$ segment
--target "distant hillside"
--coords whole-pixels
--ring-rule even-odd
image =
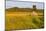
[[[44,9],[39,9],[33,10],[33,8],[23,8],[13,7],[15,8],[10,8],[5,10],[5,11],[10,12],[30,12],[34,11],[39,12],[44,12]]]

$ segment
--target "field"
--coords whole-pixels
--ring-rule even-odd
[[[5,20],[6,27],[5,25],[6,28],[4,29],[9,30],[18,30],[22,29],[20,30],[31,29],[39,29],[44,28],[44,18],[43,13],[38,13],[38,15],[37,16],[33,16],[32,17],[31,12],[6,12],[6,22]],[[40,17],[40,15],[41,15],[41,16]]]

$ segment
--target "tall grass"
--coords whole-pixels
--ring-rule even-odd
[[[11,29],[15,30],[18,29],[16,30],[20,29],[18,30],[23,29],[38,29],[43,27],[41,26],[45,24],[44,23],[43,21],[44,21],[43,17],[34,16],[30,16],[29,15],[25,16],[18,16],[20,17],[14,16],[6,16],[6,30],[11,30]]]

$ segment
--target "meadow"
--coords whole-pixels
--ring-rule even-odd
[[[5,29],[6,31],[15,30],[26,30],[31,29],[29,30],[34,29],[43,29],[44,27],[44,9],[38,9],[34,10],[30,8],[19,8],[13,7],[15,8],[5,9]]]
[[[43,13],[38,13],[38,15],[43,15],[41,16],[31,16],[31,12],[6,12],[6,16],[5,25],[6,28],[4,29],[9,30],[19,30],[32,29],[40,29],[44,28],[44,18]]]

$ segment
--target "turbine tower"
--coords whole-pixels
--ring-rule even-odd
[[[33,11],[36,11],[36,5],[33,5]]]

